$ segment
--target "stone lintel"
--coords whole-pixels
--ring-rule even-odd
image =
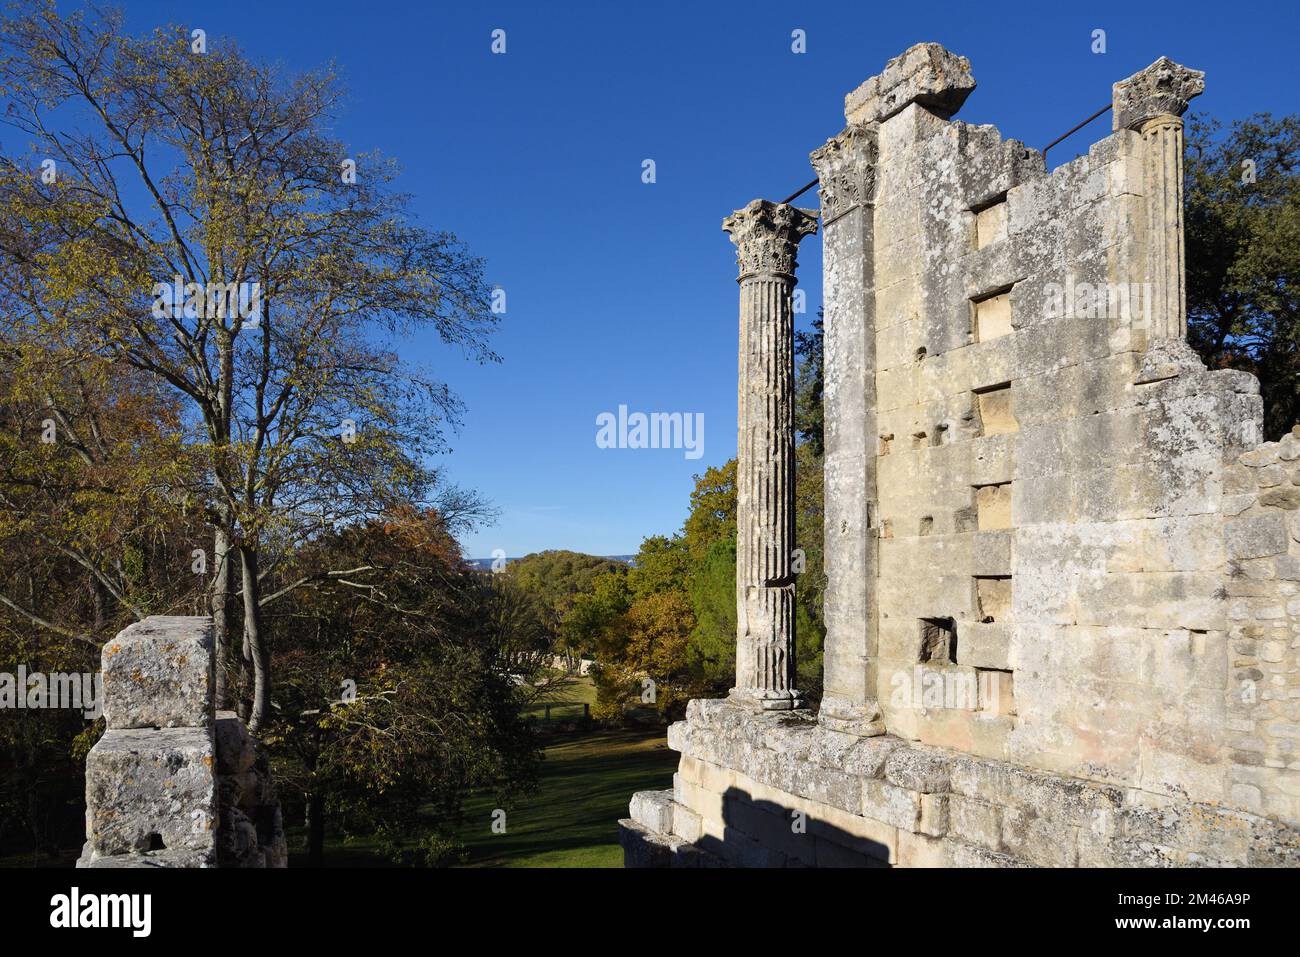
[[[952,53],[938,43],[924,42],[915,45],[888,62],[880,74],[869,79],[845,97],[845,116],[849,123],[865,123],[881,121],[898,113],[913,102],[946,119],[957,112],[975,86],[968,59]]]
[[[1204,72],[1190,69],[1162,56],[1148,67],[1113,85],[1112,96],[1113,129],[1139,130],[1149,121],[1162,116],[1180,117],[1188,110],[1189,101],[1205,91]]]

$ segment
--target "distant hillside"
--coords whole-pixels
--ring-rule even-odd
[[[481,570],[490,570],[494,559],[490,558],[475,558],[464,560],[472,567]],[[619,562],[630,565],[634,564],[636,556],[632,555],[591,556],[597,558]],[[507,557],[505,560],[507,564],[519,561],[521,557]]]

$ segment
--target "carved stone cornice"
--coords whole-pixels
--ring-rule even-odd
[[[870,205],[874,202],[878,154],[877,145],[877,127],[873,124],[858,124],[854,123],[809,155],[820,182],[821,213],[823,224],[828,224],[850,210],[861,205]]]
[[[1113,85],[1113,129],[1139,130],[1148,121],[1161,116],[1182,116],[1188,108],[1189,101],[1205,91],[1204,72],[1191,69],[1174,62],[1167,57],[1161,57],[1147,68]]]
[[[798,244],[803,237],[817,231],[817,212],[763,200],[755,200],[746,206],[724,219],[722,226],[737,248],[737,263],[741,280],[756,274],[768,274],[793,277],[796,269]]]

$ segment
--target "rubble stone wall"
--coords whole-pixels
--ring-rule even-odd
[[[1230,691],[1224,730],[1230,758],[1227,786],[1230,803],[1255,812],[1273,815],[1292,822],[1300,821],[1300,636],[1300,431],[1299,427],[1278,442],[1266,443],[1242,455],[1223,475],[1223,510],[1227,519],[1224,530],[1227,567],[1225,582]]]
[[[131,626],[105,645],[102,654],[105,732],[86,757],[87,840],[78,867],[287,867],[287,853],[280,809],[271,780],[268,757],[234,713],[214,711],[214,651],[210,618],[153,616]]]

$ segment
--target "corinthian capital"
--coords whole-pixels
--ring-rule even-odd
[[[737,261],[740,271],[740,280],[755,274],[775,274],[793,277],[797,263],[797,247],[802,238],[817,231],[816,212],[763,200],[756,200],[724,219],[722,226],[737,248]]]
[[[852,124],[809,155],[820,182],[821,212],[823,223],[829,223],[854,207],[871,203],[874,199],[877,159],[877,134],[875,124]]]
[[[1191,69],[1178,64],[1166,57],[1161,57],[1147,68],[1113,85],[1113,129],[1138,130],[1146,121],[1162,115],[1180,116],[1187,110],[1190,100],[1204,92],[1204,72]]]

